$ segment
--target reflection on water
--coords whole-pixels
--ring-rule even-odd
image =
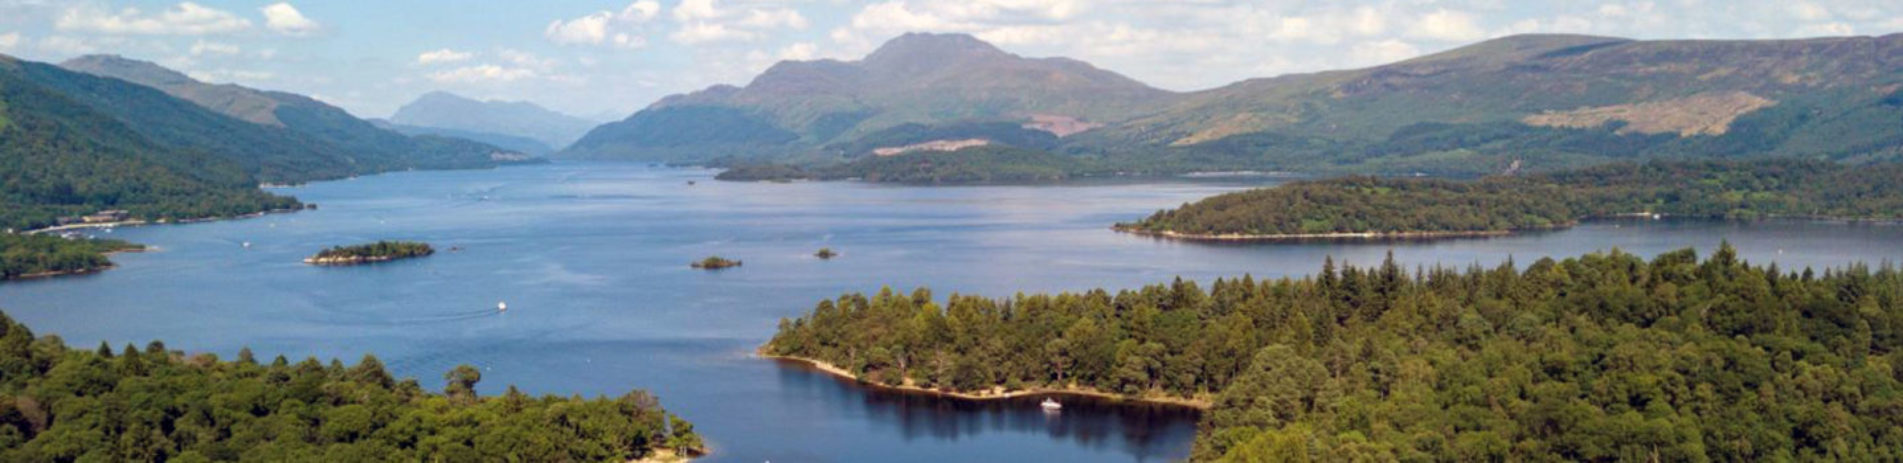
[[[619,395],[633,388],[647,388],[704,432],[718,451],[710,461],[1156,461],[1186,457],[1196,424],[1195,411],[1070,397],[1057,416],[1046,416],[1032,399],[978,402],[879,391],[750,356],[784,318],[802,315],[821,299],[888,286],[1001,297],[1016,293],[1130,288],[1180,277],[1202,281],[1251,273],[1258,278],[1299,277],[1316,271],[1324,257],[1362,265],[1378,263],[1390,251],[1405,267],[1487,265],[1619,248],[1645,256],[1689,246],[1708,252],[1722,240],[1730,240],[1747,260],[1793,269],[1903,259],[1903,226],[1789,221],[1743,223],[1690,221],[1593,222],[1568,230],[1493,238],[1437,241],[1210,244],[1163,241],[1112,232],[1108,225],[1246,185],[1214,182],[1104,182],[1053,186],[903,187],[854,183],[735,183],[710,181],[712,171],[619,164],[558,163],[496,170],[398,173],[284,189],[322,209],[236,221],[118,229],[113,236],[159,247],[159,252],[113,256],[121,267],[91,276],[0,284],[0,307],[25,324],[79,346],[164,339],[168,345],[228,356],[247,346],[259,355],[355,359],[372,352],[396,373],[440,389],[442,372],[464,363],[483,369],[479,391],[494,395],[511,383],[530,393]],[[369,266],[316,269],[300,260],[324,247],[383,239],[419,240],[459,252]],[[716,254],[746,261],[744,267],[713,273],[688,269],[688,262]],[[812,257],[823,246],[844,253],[831,261]]]
[[[1161,460],[1182,456],[1181,444],[1192,438],[1200,412],[1195,408],[1070,395],[1053,396],[1064,405],[1061,411],[1046,411],[1039,406],[1045,396],[1029,396],[987,400],[968,400],[916,391],[909,391],[863,385],[857,381],[828,374],[801,362],[778,359],[780,388],[814,394],[836,395],[838,399],[829,401],[843,414],[862,414],[872,420],[897,429],[905,440],[926,439],[958,441],[989,432],[1014,432],[1043,435],[1089,448],[1110,449],[1145,460]]]

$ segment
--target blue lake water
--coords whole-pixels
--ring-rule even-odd
[[[712,171],[611,163],[559,163],[484,171],[398,173],[284,189],[322,209],[246,220],[121,229],[109,236],[157,246],[158,252],[114,256],[121,267],[96,275],[0,284],[0,308],[42,333],[57,333],[75,346],[164,340],[171,348],[231,355],[247,345],[259,355],[356,359],[373,352],[395,371],[440,389],[442,372],[460,363],[482,367],[484,394],[515,384],[532,393],[616,395],[637,387],[656,392],[668,408],[694,421],[717,450],[711,461],[1166,461],[1186,457],[1198,415],[1181,409],[1068,399],[1063,413],[1046,415],[1031,400],[981,403],[865,390],[834,378],[750,355],[784,317],[793,317],[842,292],[928,286],[941,296],[954,292],[1004,296],[1017,292],[1126,288],[1184,278],[1301,276],[1318,269],[1323,256],[1371,265],[1391,250],[1405,265],[1487,265],[1619,248],[1646,256],[1691,245],[1705,252],[1728,239],[1752,262],[1776,262],[1788,269],[1903,259],[1903,226],[1789,221],[1745,223],[1690,221],[1594,222],[1570,230],[1509,237],[1428,242],[1256,244],[1201,244],[1164,241],[1110,232],[1108,225],[1251,184],[1235,182],[1129,182],[1036,186],[902,187],[853,183],[732,183],[711,181]],[[380,239],[424,240],[439,248],[433,257],[362,267],[317,268],[299,262],[322,247]],[[689,269],[688,262],[713,254],[744,260],[744,267],[715,272]],[[831,262],[811,257],[822,246],[843,253]]]

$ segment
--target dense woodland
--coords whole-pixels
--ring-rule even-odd
[[[1903,165],[1852,166],[1816,161],[1762,160],[1753,162],[1700,161],[1610,165],[1529,176],[1499,176],[1470,181],[1436,179],[1357,177],[1295,182],[1274,187],[1214,196],[1173,210],[1161,211],[1138,223],[1118,225],[1120,229],[1143,232],[1171,232],[1193,235],[1285,235],[1294,234],[1518,231],[1568,226],[1583,219],[1642,213],[1702,218],[1743,219],[1770,217],[1903,218]]]
[[[431,245],[422,242],[385,240],[372,243],[347,246],[337,246],[323,250],[310,257],[310,261],[328,262],[332,261],[361,262],[382,261],[429,256],[435,252]]]
[[[1214,395],[1194,449],[1194,460],[1259,461],[1416,461],[1639,460],[1653,461],[1848,460],[1887,461],[1903,457],[1903,273],[1888,266],[1798,271],[1748,265],[1727,244],[1702,262],[1692,249],[1667,253],[1650,260],[1619,252],[1484,268],[1403,270],[1391,260],[1367,269],[1326,263],[1319,274],[1299,280],[1222,279],[1206,290],[1189,280],[1128,291],[1022,295],[1002,300],[954,295],[941,306],[923,288],[911,294],[846,295],[818,305],[808,316],[783,322],[765,352],[827,361],[880,384],[904,381],[951,390],[1074,384],[1129,394]]]
[[[49,275],[90,272],[111,267],[112,263],[106,258],[106,253],[144,249],[142,246],[118,240],[88,239],[68,239],[56,236],[0,233],[0,281],[39,275]]]
[[[39,336],[0,313],[0,461],[98,461],[629,461],[665,448],[697,452],[704,446],[691,424],[665,411],[653,395],[637,390],[616,398],[532,397],[511,387],[501,396],[479,397],[473,387],[481,380],[480,370],[464,365],[445,374],[445,394],[428,393],[415,379],[394,379],[377,358],[367,355],[355,366],[309,359],[293,364],[281,356],[267,364],[257,363],[245,349],[235,361],[220,361],[214,354],[187,355],[154,341],[141,350],[129,344],[118,352],[103,343],[97,350],[69,349],[58,336]]]

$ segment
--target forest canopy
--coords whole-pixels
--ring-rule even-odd
[[[106,253],[139,250],[144,247],[119,240],[87,239],[69,239],[49,235],[0,233],[0,281],[33,276],[89,272],[112,267]]]
[[[869,381],[892,384],[906,379],[947,390],[1074,384],[1126,394],[1214,395],[1192,452],[1197,461],[1592,460],[1697,461],[1903,459],[1903,274],[1888,266],[1796,271],[1744,263],[1727,244],[1703,260],[1689,248],[1646,259],[1619,251],[1493,267],[1402,269],[1391,259],[1368,269],[1325,262],[1320,274],[1300,279],[1218,279],[1207,289],[1185,279],[1127,291],[1020,295],[1006,299],[954,295],[940,305],[927,290],[822,300],[808,316],[783,321],[765,353],[831,362]]]
[[[445,374],[445,394],[427,392],[415,379],[395,379],[376,357],[367,355],[352,367],[334,360],[326,365],[313,358],[292,364],[281,355],[267,364],[258,363],[247,348],[233,361],[222,361],[212,354],[187,355],[154,341],[141,350],[129,345],[118,351],[102,343],[97,350],[69,349],[57,335],[38,336],[0,312],[0,461],[583,461],[624,462],[649,456],[661,449],[697,454],[703,442],[690,423],[664,410],[655,397],[639,389],[616,398],[534,397],[510,387],[502,395],[481,397],[474,391],[482,372],[464,365]]]
[[[1528,176],[1498,176],[1469,181],[1439,179],[1359,177],[1293,182],[1279,186],[1218,195],[1171,210],[1160,211],[1139,222],[1117,225],[1118,230],[1181,237],[1263,237],[1355,233],[1384,234],[1502,232],[1568,227],[1582,220],[1632,214],[1724,219],[1750,219],[1768,217],[1819,217],[1861,219],[1893,219],[1903,217],[1903,165],[1851,166],[1815,161],[1763,160],[1748,162],[1713,161],[1618,164]]]

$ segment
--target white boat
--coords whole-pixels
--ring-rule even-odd
[[[1049,398],[1045,398],[1040,404],[1041,408],[1048,411],[1060,410],[1063,406],[1058,402]]]
[[[497,306],[498,312],[506,312],[507,308],[507,306],[505,302],[499,302]]]

